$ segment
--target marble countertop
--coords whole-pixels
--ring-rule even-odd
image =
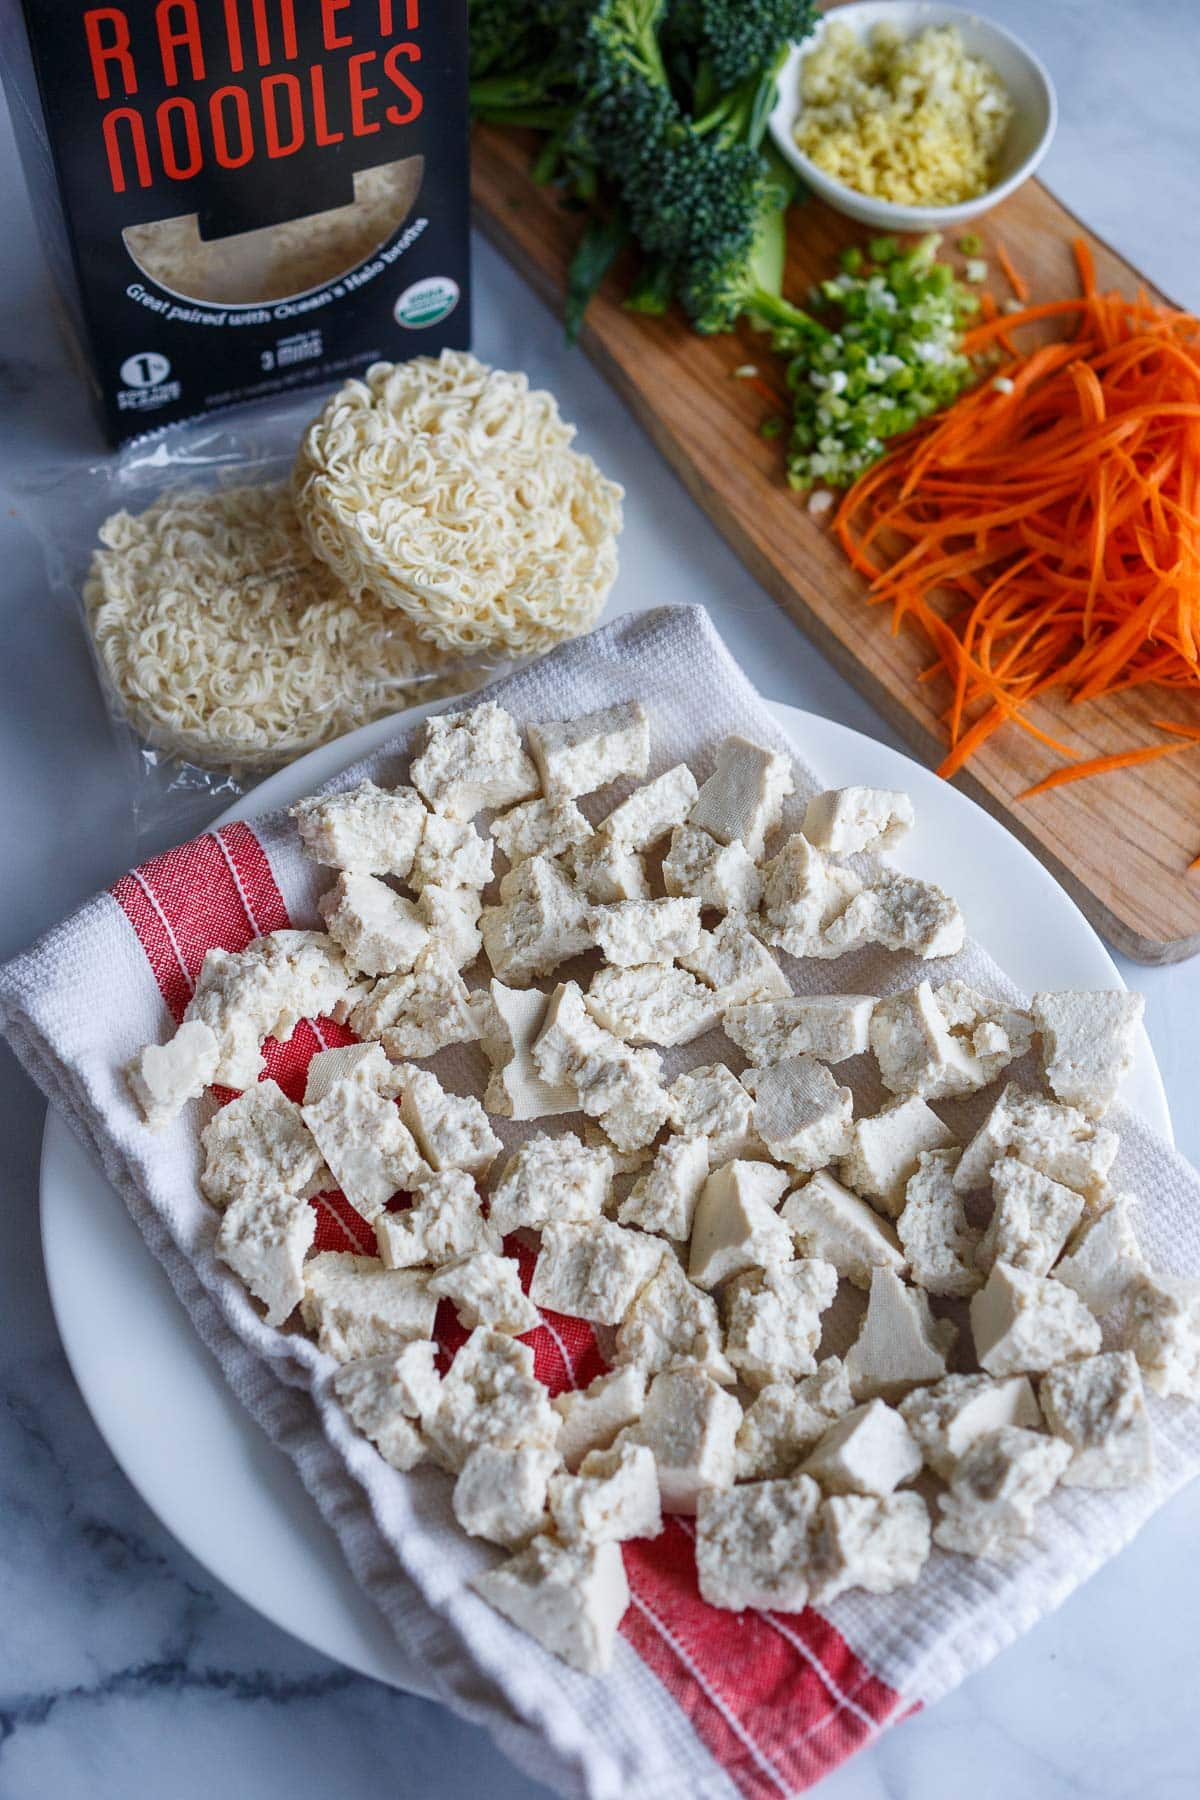
[[[509,1768],[485,1736],[424,1701],[395,1693],[333,1665],[252,1613],[183,1552],[122,1476],[89,1418],[63,1358],[48,1301],[36,1219],[43,1104],[0,1046],[0,1184],[10,1215],[0,1287],[0,1800],[208,1800],[215,1786],[254,1800],[376,1800],[398,1795],[430,1800],[529,1800],[542,1791]],[[1200,1787],[1194,1620],[1200,1607],[1200,1483],[1161,1511],[1130,1548],[1058,1612],[940,1705],[891,1732],[823,1786],[829,1800],[915,1800],[970,1793],[971,1800],[1193,1799]],[[1200,211],[1195,200],[1200,40],[1181,1],[989,0],[988,12],[1039,49],[1059,84],[1062,124],[1043,176],[1072,208],[1178,299],[1200,308]],[[74,617],[47,596],[40,552],[9,509],[0,509],[0,843],[4,843],[0,960],[134,859],[126,781]],[[702,601],[760,689],[892,742],[889,730],[757,589],[589,365],[563,348],[556,324],[485,245],[477,246],[477,350],[555,389],[586,446],[629,493],[615,610],[664,599]],[[48,284],[5,115],[0,117],[0,242],[6,245],[0,331],[0,478],[43,463],[94,458],[96,433],[54,327]],[[1200,962],[1151,971],[1118,960],[1127,980],[1147,993],[1147,1021],[1185,1153],[1200,1161],[1195,1069],[1200,1053]]]

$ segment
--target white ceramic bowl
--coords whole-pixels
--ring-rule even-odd
[[[880,232],[923,232],[960,226],[991,209],[1034,173],[1050,146],[1057,123],[1057,100],[1049,74],[1039,59],[1010,33],[965,8],[922,0],[862,0],[827,13],[810,37],[792,49],[781,71],[778,100],[768,123],[775,146],[814,193],[838,211]],[[929,207],[903,205],[867,196],[831,178],[799,151],[792,132],[800,112],[800,66],[832,22],[847,25],[861,38],[885,20],[907,38],[929,26],[958,25],[967,53],[979,55],[989,63],[1010,96],[1015,111],[999,156],[997,180],[986,192],[956,205]]]

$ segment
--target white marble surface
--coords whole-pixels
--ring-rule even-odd
[[[207,1800],[214,1787],[255,1800],[376,1800],[398,1795],[429,1800],[507,1800],[540,1792],[507,1766],[484,1737],[433,1708],[345,1673],[254,1616],[182,1552],[117,1470],[86,1413],[63,1360],[47,1299],[37,1231],[36,1186],[42,1103],[0,1048],[0,1186],[9,1214],[0,1295],[0,1800]],[[1194,1799],[1200,1788],[1194,1621],[1200,1608],[1200,1487],[1177,1497],[1122,1556],[1044,1624],[938,1707],[895,1730],[826,1783],[829,1800],[920,1800],[970,1794],[971,1800]],[[1200,308],[1200,212],[1195,203],[1200,36],[1189,0],[990,0],[988,12],[1033,42],[1058,80],[1063,122],[1044,174],[1062,198],[1178,298]],[[132,859],[127,793],[75,620],[46,599],[39,554],[7,507],[0,509],[0,888],[0,958],[12,952]],[[563,351],[555,324],[484,246],[478,257],[477,347],[486,358],[526,369],[557,391],[587,446],[630,493],[617,607],[678,599],[703,601],[761,689],[887,738],[886,728],[756,589],[585,361]],[[57,338],[27,202],[4,119],[1,147],[0,473],[96,453],[92,425]],[[1200,960],[1172,970],[1123,969],[1148,995],[1148,1021],[1185,1151],[1200,1159],[1194,1071],[1200,1050]]]

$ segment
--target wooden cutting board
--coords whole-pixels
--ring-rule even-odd
[[[731,371],[752,360],[769,372],[773,359],[752,331],[707,340],[690,331],[680,314],[658,320],[624,311],[619,268],[590,306],[581,346],[608,377],[682,480],[757,579],[838,668],[867,695],[924,761],[936,766],[947,750],[939,715],[948,695],[942,681],[917,684],[929,650],[916,631],[892,636],[887,610],[865,604],[865,588],[828,531],[783,482],[781,445],[757,432],[768,404]],[[1081,783],[1017,804],[1016,795],[1058,765],[1054,755],[1015,727],[996,733],[957,780],[1028,845],[1066,886],[1090,920],[1119,949],[1148,964],[1181,960],[1200,952],[1200,870],[1187,875],[1187,865],[1200,850],[1200,750]],[[581,217],[528,179],[531,138],[479,127],[474,133],[472,187],[477,223],[545,300],[558,310]],[[1031,181],[978,226],[986,250],[999,237],[1031,284],[1033,300],[1077,293],[1069,240],[1082,233],[1094,252],[1100,284],[1131,292],[1153,286],[1077,221],[1039,182]],[[1200,705],[1190,696],[1146,690],[1075,708],[1054,698],[1033,714],[1037,723],[1088,757],[1161,740],[1154,717],[1200,724]],[[840,247],[867,234],[817,201],[791,210],[787,293],[802,297],[815,279],[833,272]]]

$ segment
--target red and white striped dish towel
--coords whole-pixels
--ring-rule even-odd
[[[267,1329],[246,1293],[212,1255],[216,1218],[197,1190],[198,1109],[155,1137],[140,1122],[121,1075],[127,1059],[181,1015],[207,947],[237,948],[263,931],[316,923],[315,897],[330,878],[299,855],[289,823],[279,816],[216,830],[129,873],[0,972],[0,1024],[30,1073],[100,1159],[232,1386],[263,1428],[293,1460],[361,1581],[449,1707],[491,1730],[502,1748],[536,1777],[565,1793],[605,1800],[773,1800],[802,1791],[914,1707],[937,1699],[1063,1600],[1200,1466],[1200,1408],[1152,1401],[1159,1453],[1157,1483],[1123,1492],[1060,1491],[1041,1511],[1037,1535],[1005,1565],[936,1553],[916,1587],[887,1597],[849,1594],[822,1612],[737,1614],[710,1609],[698,1596],[690,1526],[672,1521],[658,1540],[625,1547],[632,1597],[610,1676],[588,1680],[543,1653],[470,1593],[466,1577],[498,1554],[455,1527],[446,1477],[430,1469],[393,1473],[324,1396],[331,1364],[300,1334]],[[720,736],[736,730],[797,756],[798,792],[787,823],[794,829],[818,780],[731,659],[701,609],[673,608],[624,618],[489,689],[521,720],[575,715],[629,697],[641,698],[652,716],[653,774],[683,758],[704,776]],[[1140,1232],[1152,1263],[1182,1273],[1200,1273],[1200,1177],[1137,1119],[1122,1113],[1118,1181],[1141,1195]],[[931,973],[929,967],[877,952],[789,970],[797,988],[892,991]],[[603,1364],[589,1328],[550,1314],[532,1336],[539,1373],[555,1390],[589,1381]],[[269,1052],[269,1072],[295,1095],[317,1045],[345,1040],[329,1022],[316,1022]],[[337,1195],[319,1202],[321,1246],[365,1248],[362,1222]],[[335,782],[403,780],[411,742],[406,733]],[[1011,996],[1014,988],[976,944],[936,970]],[[447,1053],[448,1079],[479,1077],[478,1051]],[[713,1060],[727,1041],[698,1044],[690,1061]],[[864,1076],[858,1099],[869,1107],[881,1097]],[[824,769],[821,784],[837,785],[838,769]]]

